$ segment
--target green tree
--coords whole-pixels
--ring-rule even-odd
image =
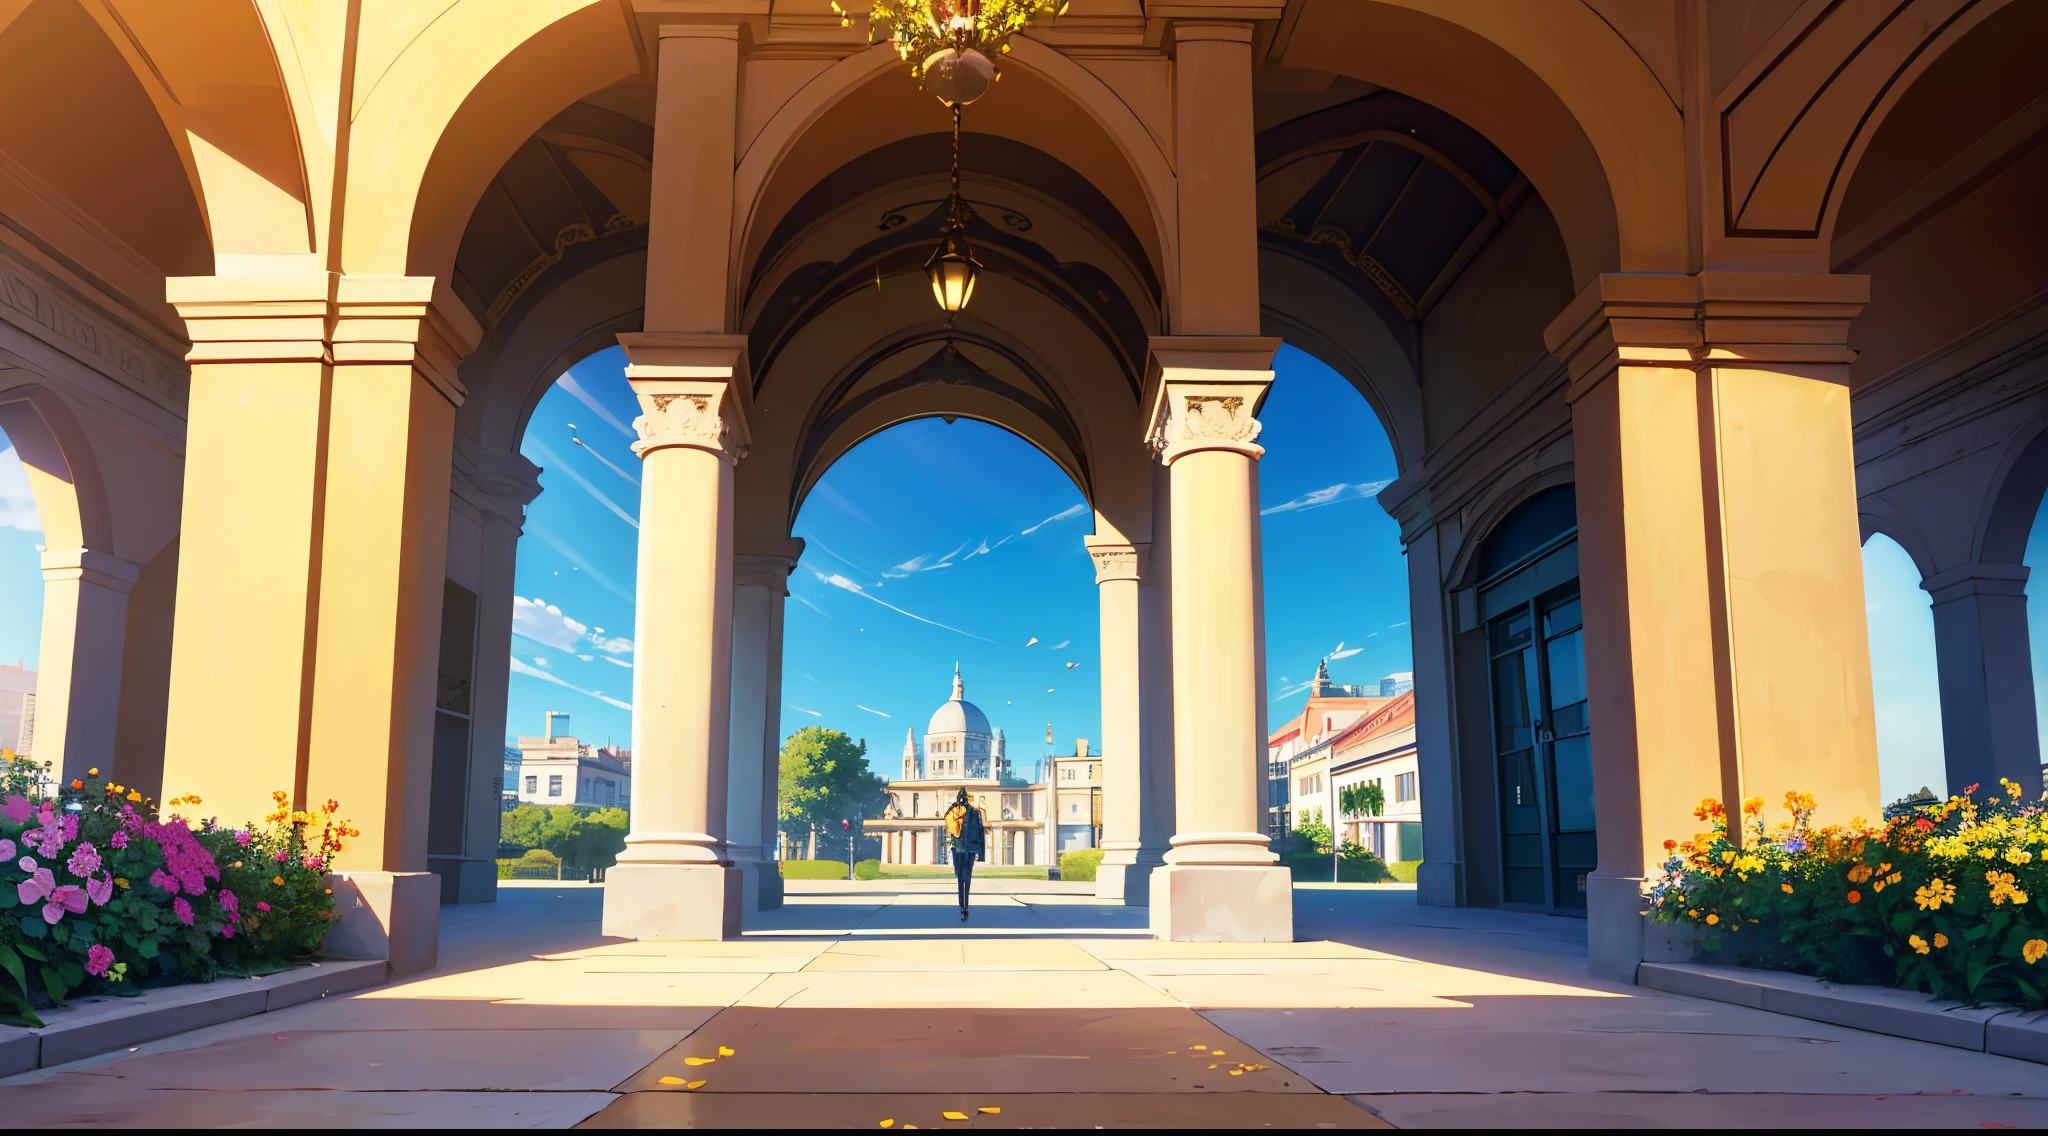
[[[1323,815],[1323,810],[1320,807],[1306,810],[1294,826],[1294,832],[1309,844],[1312,850],[1319,854],[1328,854],[1332,849],[1332,832]]]
[[[609,867],[623,849],[629,823],[627,810],[584,806],[543,806],[523,804],[501,815],[501,855],[516,856],[515,850],[544,849],[560,858],[563,863],[580,868]]]
[[[1339,792],[1339,809],[1343,816],[1362,816],[1377,817],[1383,815],[1385,804],[1384,791],[1379,783],[1375,781],[1342,787]]]
[[[840,821],[852,821],[857,831],[859,820],[879,816],[886,801],[885,779],[873,773],[866,762],[866,741],[857,742],[842,731],[807,725],[788,737],[781,752],[777,814],[780,828],[793,839],[806,839],[813,823],[818,827],[822,847],[827,839],[844,843]]]

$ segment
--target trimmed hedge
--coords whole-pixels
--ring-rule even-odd
[[[781,875],[786,880],[844,880],[849,878],[849,866],[847,862],[834,860],[784,860],[781,864]]]
[[[1397,861],[1387,865],[1389,874],[1393,881],[1411,884],[1416,883],[1417,871],[1422,861]]]
[[[881,875],[881,867],[878,859],[864,859],[854,864],[854,879],[868,881],[879,879]]]
[[[560,875],[561,861],[555,854],[545,849],[534,848],[528,850],[518,859],[502,858],[497,860],[497,872],[499,880],[530,879],[557,879]]]
[[[1105,853],[1100,849],[1083,849],[1061,854],[1060,860],[1060,872],[1062,881],[1091,882],[1096,880],[1098,868]]]

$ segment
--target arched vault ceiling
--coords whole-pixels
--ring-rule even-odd
[[[613,244],[643,245],[651,192],[652,127],[632,118],[584,102],[570,106],[519,147],[487,187],[466,227],[457,254],[453,287],[487,328],[498,326],[527,295],[545,287],[542,278],[571,275],[588,262],[610,257]]]
[[[1085,178],[1043,152],[1009,139],[969,134],[963,141],[963,194],[974,214],[966,232],[986,276],[1007,277],[1049,300],[1108,350],[1134,402],[1142,382],[1148,337],[1158,327],[1159,285],[1141,245],[1120,214]],[[889,143],[836,170],[807,192],[779,223],[749,275],[742,316],[757,393],[770,387],[779,356],[822,314],[851,297],[891,279],[919,290],[922,266],[935,247],[944,207],[949,141],[934,134]]]
[[[1257,136],[1260,242],[1268,249],[1315,264],[1366,300],[1397,331],[1421,321],[1521,198],[1529,184],[1509,160],[1478,133],[1442,111],[1396,92],[1382,91],[1276,125]]]

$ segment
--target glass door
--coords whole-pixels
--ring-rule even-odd
[[[1490,589],[1484,600],[1500,811],[1503,903],[1583,911],[1587,878],[1597,861],[1589,723],[1575,548],[1567,545]]]

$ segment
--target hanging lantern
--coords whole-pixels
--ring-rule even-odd
[[[953,314],[963,310],[971,300],[980,267],[966,241],[955,233],[948,230],[942,237],[939,247],[925,265],[925,272],[931,282],[935,298],[943,310]]]

